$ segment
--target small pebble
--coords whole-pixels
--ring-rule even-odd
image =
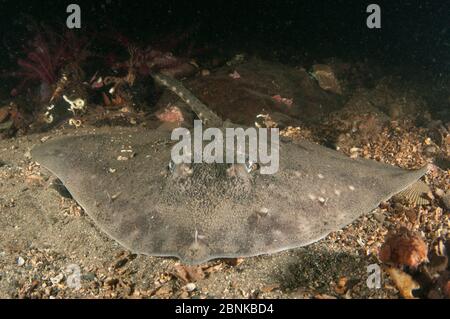
[[[382,224],[385,220],[386,219],[385,215],[381,212],[377,212],[373,214],[373,216],[375,219],[377,221]]]
[[[53,285],[57,285],[58,284],[64,279],[64,275],[62,274],[60,274],[54,277],[50,278],[50,282],[51,281]]]
[[[82,275],[82,279],[86,281],[93,281],[97,278],[96,277],[95,273],[89,273]]]
[[[185,287],[188,292],[191,292],[195,290],[196,289],[196,285],[194,283],[190,283],[185,286]]]
[[[17,264],[20,268],[21,267],[25,264],[25,262],[24,258],[20,257],[18,257],[17,260]]]

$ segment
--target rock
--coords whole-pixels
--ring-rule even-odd
[[[373,215],[374,219],[380,223],[381,224],[383,224],[386,218],[386,216],[381,212],[375,212]]]
[[[25,264],[25,262],[24,258],[20,257],[18,257],[17,260],[17,264],[20,268],[21,267]]]
[[[427,256],[428,254],[428,246],[420,236],[404,228],[397,233],[390,234],[380,249],[379,256],[381,261],[385,263],[397,265],[405,265],[416,269],[419,265],[428,260]]]
[[[229,75],[231,78],[236,80],[241,78],[240,74],[235,70],[234,72],[229,74]]]
[[[64,279],[64,275],[62,273],[54,277],[50,278],[50,282],[51,281],[53,285],[57,285],[58,284]]]
[[[196,285],[194,283],[190,283],[186,285],[185,288],[188,292],[191,292],[195,290],[196,289]]]
[[[252,59],[236,66],[233,70],[228,67],[223,67],[216,70],[208,76],[201,76],[188,79],[183,83],[198,99],[207,105],[215,113],[224,120],[229,120],[236,124],[254,126],[257,115],[262,114],[273,114],[277,112],[282,113],[294,119],[311,122],[320,122],[323,116],[339,109],[342,103],[337,96],[322,89],[306,70],[293,68],[277,63],[268,62],[256,59]],[[166,90],[161,97],[155,108],[163,113],[170,106],[177,106],[185,114],[192,113],[189,107],[170,91]],[[233,79],[228,75],[235,70],[242,76],[239,80]],[[279,102],[272,97],[279,96],[291,106]],[[188,118],[184,117],[185,122],[190,122]]]
[[[87,273],[83,275],[82,274],[82,279],[86,281],[94,281],[96,278],[96,274],[91,272]]]
[[[312,73],[314,77],[318,82],[320,87],[325,90],[337,94],[342,95],[342,90],[340,84],[336,77],[334,72],[330,66],[322,64],[315,64],[312,69]]]
[[[181,109],[178,107],[174,105],[169,105],[164,109],[160,110],[155,114],[158,119],[162,122],[176,123],[179,124],[183,123],[185,121],[185,117]]]
[[[127,258],[120,258],[120,259],[116,261],[113,267],[114,269],[118,269],[121,268],[126,265],[126,263],[130,260]]]

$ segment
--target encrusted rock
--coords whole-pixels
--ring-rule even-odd
[[[424,262],[428,260],[427,256],[428,252],[428,246],[419,235],[412,232],[404,228],[397,233],[389,235],[387,239],[381,248],[379,254],[380,260],[385,263],[399,265],[403,265],[415,268]]]
[[[336,77],[335,73],[330,66],[322,64],[317,64],[313,66],[312,71],[313,75],[318,82],[320,87],[325,90],[341,95],[342,93],[342,89],[340,84]]]

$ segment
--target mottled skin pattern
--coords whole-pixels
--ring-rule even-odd
[[[422,176],[427,170],[408,171],[369,160],[348,158],[340,153],[309,142],[280,142],[280,168],[277,174],[263,175],[256,169],[250,170],[243,164],[217,164],[171,165],[170,151],[174,143],[166,133],[155,130],[114,128],[114,134],[95,134],[67,137],[51,140],[33,149],[32,154],[35,160],[58,176],[74,197],[101,229],[124,246],[137,253],[160,256],[175,256],[187,263],[200,263],[219,257],[243,257],[275,252],[309,244],[352,222],[362,214],[373,210],[381,201],[406,188]],[[125,161],[117,160],[121,155],[130,157]],[[124,154],[123,150],[132,150]]]

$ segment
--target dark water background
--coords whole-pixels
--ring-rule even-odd
[[[407,64],[422,68],[448,69],[450,64],[450,0],[412,1],[302,1],[298,0],[286,1],[138,1],[112,0],[90,1],[23,1],[1,0],[0,5],[0,28],[3,45],[11,47],[23,40],[24,25],[23,16],[30,15],[37,21],[56,26],[65,23],[67,3],[78,3],[82,10],[82,28],[79,32],[105,31],[114,36],[114,30],[145,43],[157,38],[161,34],[185,29],[194,25],[198,27],[194,35],[197,43],[212,45],[228,49],[240,49],[253,50],[262,54],[275,51],[289,55],[293,52],[304,57],[317,60],[326,57],[339,57],[343,59],[375,59],[386,64]],[[373,2],[379,4],[382,9],[382,30],[371,30],[366,27],[366,6]],[[7,50],[1,50],[0,54],[2,65],[9,63]]]

